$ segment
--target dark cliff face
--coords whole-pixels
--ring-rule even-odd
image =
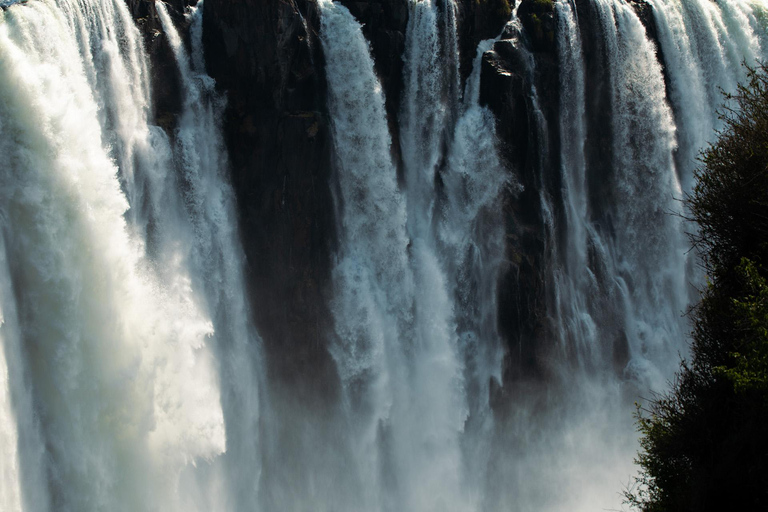
[[[341,429],[332,425],[333,409],[338,402],[338,378],[327,345],[333,327],[328,304],[332,258],[336,238],[334,207],[330,186],[332,153],[322,50],[318,37],[319,23],[317,3],[305,0],[206,0],[203,18],[203,37],[207,70],[228,99],[224,122],[224,136],[229,151],[231,179],[237,198],[241,238],[247,260],[247,281],[256,326],[264,341],[267,392],[271,406],[270,422],[263,425],[265,464],[276,469],[261,477],[267,509],[301,508],[290,500],[302,500],[300,495],[287,497],[278,492],[299,482],[319,481],[330,489],[334,485],[317,472],[320,461],[339,460]]]
[[[167,40],[163,35],[162,26],[158,17],[154,0],[125,0],[128,8],[143,36],[146,49],[150,57],[152,74],[151,78],[153,107],[153,114],[158,124],[171,134],[176,123],[175,119],[182,109],[179,77],[172,50]],[[178,27],[185,28],[186,21],[183,15],[186,6],[196,4],[195,0],[168,0],[166,4],[170,15]]]
[[[516,0],[459,0],[458,5],[459,10],[458,17],[458,30],[461,74],[464,79],[469,75],[476,52],[478,43],[484,40],[496,38],[501,32],[505,24],[510,18],[512,10],[516,4]]]
[[[206,0],[204,9],[203,34],[207,70],[228,99],[223,127],[230,160],[231,180],[237,199],[239,227],[247,262],[247,284],[258,329],[265,341],[269,369],[276,381],[287,384],[298,400],[313,404],[322,396],[332,400],[334,381],[330,359],[324,345],[330,325],[326,298],[332,248],[335,239],[333,206],[330,189],[331,147],[322,54],[318,37],[319,21],[316,3],[308,0]],[[181,109],[179,76],[175,61],[157,14],[154,0],[125,0],[143,35],[151,62],[154,118],[172,137],[176,118]],[[167,2],[172,20],[184,36],[187,26],[183,13],[186,7],[198,3],[194,0],[174,0]],[[317,382],[330,383],[331,389],[318,389]]]
[[[542,361],[546,347],[542,340],[548,338],[546,276],[551,256],[547,251],[547,230],[542,213],[541,196],[543,189],[554,206],[560,204],[559,145],[558,115],[559,103],[559,84],[553,3],[533,0],[523,0],[517,12],[523,29],[509,23],[492,49],[483,55],[481,75],[481,103],[488,106],[496,116],[501,153],[522,188],[520,194],[506,196],[505,213],[507,237],[506,261],[499,287],[499,328],[508,345],[510,355],[505,370],[505,381],[542,377]],[[553,213],[556,217],[562,214],[555,207]]]
[[[333,206],[330,189],[331,147],[325,101],[326,94],[322,54],[318,37],[319,21],[316,3],[304,0],[206,0],[203,29],[207,70],[228,99],[224,129],[230,156],[232,181],[237,197],[242,238],[248,264],[249,285],[257,325],[264,339],[271,370],[279,380],[304,379],[294,383],[305,390],[315,374],[327,374],[330,359],[324,348],[329,316],[323,295],[328,285],[331,249],[334,238]]]
[[[229,100],[224,126],[238,206],[241,235],[248,263],[248,283],[256,322],[265,342],[270,372],[305,404],[332,398],[335,385],[333,366],[325,346],[332,328],[328,306],[330,270],[336,242],[334,205],[330,187],[332,154],[318,8],[315,0],[206,0],[204,15],[204,44],[207,69]],[[523,0],[517,12],[523,31],[507,24],[515,0],[459,0],[457,14],[460,71],[466,80],[480,40],[502,36],[482,59],[480,101],[496,114],[498,137],[503,157],[524,190],[506,198],[507,262],[499,287],[499,327],[510,348],[505,381],[544,377],[545,339],[550,338],[547,316],[547,274],[552,263],[547,247],[556,242],[544,223],[541,206],[542,191],[550,198],[556,223],[562,218],[559,149],[559,72],[554,3],[549,0]],[[362,24],[386,98],[395,160],[399,160],[397,121],[403,88],[403,57],[409,13],[409,0],[340,0]],[[591,0],[575,0],[585,56],[587,103],[587,163],[593,173],[607,172],[611,158],[611,128],[608,66],[599,22]],[[155,111],[158,122],[170,131],[180,107],[175,65],[155,12],[154,0],[125,0],[143,32],[152,60]],[[642,0],[631,0],[652,41],[657,37],[652,8]],[[183,8],[195,0],[174,0],[169,4],[176,24],[184,29]],[[600,204],[605,204],[605,190],[591,190],[592,210],[600,219]],[[591,179],[597,188],[607,180]],[[328,390],[316,387],[322,381]]]
[[[507,222],[507,265],[499,286],[499,327],[510,349],[505,374],[505,381],[538,379],[546,376],[547,339],[555,339],[547,315],[552,299],[551,268],[557,264],[550,248],[561,243],[564,234],[556,228],[563,225],[559,119],[561,106],[558,49],[556,12],[552,0],[522,0],[517,12],[523,32],[509,24],[492,49],[482,57],[481,101],[495,113],[502,154],[523,188],[519,195],[507,198],[505,209]],[[612,166],[612,123],[605,38],[591,0],[576,0],[585,61],[586,82],[587,142],[585,146],[588,169],[596,176],[590,180],[595,188],[589,192],[591,212],[610,230],[610,217],[601,211],[612,201],[607,196],[608,173]],[[652,7],[643,0],[631,0],[631,4],[646,29],[647,36],[658,46],[657,33]],[[542,213],[542,196],[549,201],[555,228],[547,228]]]

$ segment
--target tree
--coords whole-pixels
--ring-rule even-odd
[[[728,103],[721,115],[725,125],[716,142],[704,151],[694,190],[687,200],[692,218],[699,226],[693,241],[709,278],[700,302],[692,312],[694,324],[690,362],[683,362],[670,392],[657,396],[638,408],[637,418],[641,448],[637,460],[641,472],[625,495],[628,504],[645,512],[768,510],[768,67],[761,65],[754,69],[748,68],[747,81],[732,95],[725,95]]]

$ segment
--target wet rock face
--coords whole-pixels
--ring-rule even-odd
[[[478,43],[483,40],[496,38],[501,32],[505,24],[510,18],[512,10],[516,4],[516,0],[461,0],[457,3],[459,8],[458,27],[461,75],[465,79],[470,74]]]
[[[541,321],[531,321],[543,307],[540,280],[536,277],[544,247],[537,196],[536,180],[532,158],[537,150],[531,127],[531,111],[526,82],[524,57],[519,47],[521,40],[511,37],[496,42],[491,50],[483,55],[481,73],[481,102],[493,111],[497,119],[497,132],[503,157],[523,188],[517,197],[508,194],[504,199],[507,240],[506,259],[507,263],[503,271],[499,288],[499,328],[513,356],[506,361],[504,381],[529,375],[535,370],[537,355],[534,346],[529,341],[538,338],[537,333],[541,328]]]
[[[176,124],[176,118],[182,109],[179,76],[172,50],[167,39],[163,35],[162,26],[157,14],[154,0],[125,0],[128,8],[144,38],[144,43],[151,62],[151,80],[153,104],[153,115],[158,124],[171,135]],[[169,13],[177,27],[184,28],[187,23],[183,15],[186,6],[195,4],[196,0],[168,0]]]
[[[302,387],[313,381],[312,374],[328,372],[330,361],[323,344],[329,327],[324,293],[328,283],[332,242],[335,238],[332,197],[330,189],[331,145],[325,100],[326,94],[322,54],[318,37],[319,21],[316,3],[306,0],[206,0],[203,25],[204,42],[207,70],[228,97],[224,133],[229,152],[233,186],[237,197],[242,238],[248,264],[248,281],[256,323],[264,338],[271,369],[278,378],[302,380],[294,384]]]
[[[554,53],[556,41],[556,28],[554,6],[554,0],[523,0],[518,10],[518,15],[530,40],[532,51],[537,52]]]
[[[499,286],[499,327],[509,347],[509,357],[505,370],[505,381],[540,378],[545,370],[543,363],[547,324],[546,274],[550,257],[546,250],[546,229],[542,215],[541,194],[543,189],[559,195],[559,134],[558,127],[559,79],[556,49],[546,36],[537,40],[524,25],[539,8],[536,1],[524,0],[518,11],[526,14],[520,17],[523,30],[513,22],[506,26],[500,38],[482,58],[481,81],[481,103],[489,107],[495,115],[501,154],[523,190],[505,198],[506,240],[506,265]],[[553,11],[547,11],[540,16],[547,21],[554,28]],[[553,196],[553,204],[559,204],[557,198]]]
[[[325,346],[331,328],[328,308],[329,274],[336,236],[331,184],[332,155],[322,49],[319,40],[320,21],[316,0],[206,0],[204,15],[204,43],[208,72],[228,98],[224,127],[248,268],[248,278],[255,318],[266,343],[272,372],[310,384],[314,373],[326,375],[333,372]],[[481,59],[481,102],[495,113],[502,154],[524,190],[506,201],[507,267],[499,286],[499,324],[515,360],[509,361],[507,378],[533,378],[542,371],[541,349],[532,341],[546,337],[546,273],[549,266],[540,200],[541,191],[545,189],[559,206],[559,80],[556,15],[553,0],[522,0],[517,13],[524,31],[507,24],[516,0],[457,0],[457,22],[461,78],[468,77],[479,41],[503,35]],[[410,0],[340,0],[363,26],[386,97],[395,161],[399,160],[397,123],[403,86],[403,65]],[[575,0],[585,54],[588,165],[599,172],[611,158],[609,85],[604,44],[597,15],[590,0]],[[168,44],[161,34],[153,0],[125,0],[143,31],[152,62],[156,117],[170,132],[179,109],[178,78]],[[657,38],[653,9],[643,0],[629,0],[653,41]],[[196,0],[171,0],[171,12],[180,28],[184,26],[183,8]],[[591,190],[590,197],[602,197],[601,190]]]
[[[306,387],[316,373],[328,374],[329,360],[323,344],[329,316],[323,298],[328,279],[331,243],[335,239],[332,201],[329,187],[331,148],[325,102],[325,84],[322,55],[317,34],[319,23],[316,2],[309,0],[206,0],[204,14],[204,44],[207,70],[229,101],[222,127],[230,158],[231,179],[237,198],[240,230],[247,261],[247,279],[256,323],[266,342],[271,371],[285,378],[305,377],[295,385]],[[142,34],[151,60],[154,118],[172,136],[181,106],[180,83],[175,61],[156,11],[155,0],[125,0]],[[196,4],[198,0],[166,0],[172,19],[184,38],[188,24],[183,14],[187,6]]]

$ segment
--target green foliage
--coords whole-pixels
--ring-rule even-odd
[[[728,103],[721,116],[726,125],[718,140],[704,152],[695,188],[687,202],[698,229],[693,241],[700,253],[710,281],[693,313],[694,324],[691,361],[683,363],[670,392],[652,399],[638,409],[636,417],[641,439],[641,450],[637,457],[640,473],[631,489],[625,492],[626,502],[634,508],[647,512],[721,511],[726,510],[768,510],[768,319],[768,119],[768,69],[762,66],[748,72],[747,82],[740,87],[735,95],[726,96]]]
[[[537,36],[541,35],[543,31],[542,26],[542,22],[538,15],[535,13],[531,13],[530,16],[531,21]]]
[[[768,218],[765,213],[768,200],[762,188],[768,186],[768,176],[765,169],[768,164],[768,80],[765,66],[748,72],[748,83],[740,85],[736,95],[727,95],[728,105],[720,117],[725,121],[726,127],[717,141],[703,155],[704,166],[697,174],[697,184],[688,202],[694,218],[699,225],[700,233],[695,242],[703,254],[708,272],[716,278],[724,277],[726,281],[733,281],[730,272],[734,272],[742,257],[746,257],[761,265],[768,240]]]
[[[510,4],[509,0],[475,0],[475,4],[479,6],[486,8],[495,15],[506,19],[510,17],[512,12],[512,8]]]
[[[768,396],[768,346],[768,284],[753,262],[744,257],[737,271],[747,295],[733,300],[733,311],[738,327],[743,334],[735,340],[735,351],[730,353],[734,366],[721,365],[715,369],[733,382],[736,393],[760,392]]]

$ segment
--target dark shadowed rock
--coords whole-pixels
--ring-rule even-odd
[[[458,5],[459,10],[458,25],[461,78],[466,79],[471,71],[473,61],[476,55],[478,43],[484,40],[496,38],[501,32],[504,26],[510,19],[512,10],[516,4],[516,0],[459,0]]]
[[[605,205],[611,203],[610,171],[613,167],[613,146],[612,141],[613,123],[610,84],[610,69],[604,31],[600,22],[598,13],[590,0],[576,0],[575,3],[582,43],[584,59],[585,80],[586,138],[584,149],[587,164],[591,177],[588,181],[590,188],[588,195],[592,216],[608,230],[610,220]]]
[[[556,48],[545,40],[534,43],[525,24],[509,23],[490,51],[483,54],[481,76],[481,103],[488,106],[496,116],[501,153],[523,188],[519,194],[505,198],[507,256],[499,287],[499,327],[510,349],[505,371],[505,381],[540,377],[545,370],[543,359],[546,355],[547,312],[546,277],[550,255],[546,254],[546,229],[542,214],[541,195],[543,190],[554,196],[552,202],[556,205],[560,187],[559,162],[559,78]],[[525,12],[526,0],[519,7]]]
[[[524,27],[527,35],[531,43],[531,49],[535,52],[555,53],[556,35],[555,17],[554,6],[554,0],[522,0],[518,12],[518,16]]]
[[[331,247],[334,239],[333,206],[329,187],[331,153],[322,52],[318,38],[319,21],[316,3],[306,0],[206,0],[204,15],[204,46],[208,72],[228,98],[224,130],[230,157],[233,184],[237,198],[242,239],[248,263],[248,283],[258,327],[264,339],[270,363],[270,370],[280,382],[293,382],[297,395],[311,402],[320,399],[312,385],[330,379],[330,360],[324,342],[329,326],[329,316],[323,294],[328,284]],[[333,393],[324,393],[329,400]]]
[[[329,272],[330,248],[335,235],[329,181],[331,147],[326,112],[322,54],[317,36],[319,23],[316,3],[309,0],[260,1],[206,0],[204,14],[204,43],[207,69],[229,101],[223,124],[231,165],[231,179],[237,198],[239,225],[248,266],[247,277],[255,317],[271,360],[269,367],[280,377],[310,383],[317,374],[328,375],[330,367],[324,341],[329,319],[323,295]],[[154,118],[172,137],[176,119],[182,107],[179,77],[173,53],[163,33],[154,0],[125,0],[142,33],[151,62]],[[197,0],[171,0],[167,2],[169,13],[184,39],[188,38],[188,23],[182,13]],[[304,388],[306,398],[309,402],[318,398]]]
[[[172,49],[163,34],[162,26],[157,14],[154,0],[125,0],[128,8],[143,36],[145,47],[150,59],[153,116],[158,124],[171,135],[176,124],[176,119],[182,109],[180,86],[180,80]],[[185,7],[196,4],[196,0],[168,0],[167,4],[169,13],[175,24],[184,35],[187,22],[183,15]]]

